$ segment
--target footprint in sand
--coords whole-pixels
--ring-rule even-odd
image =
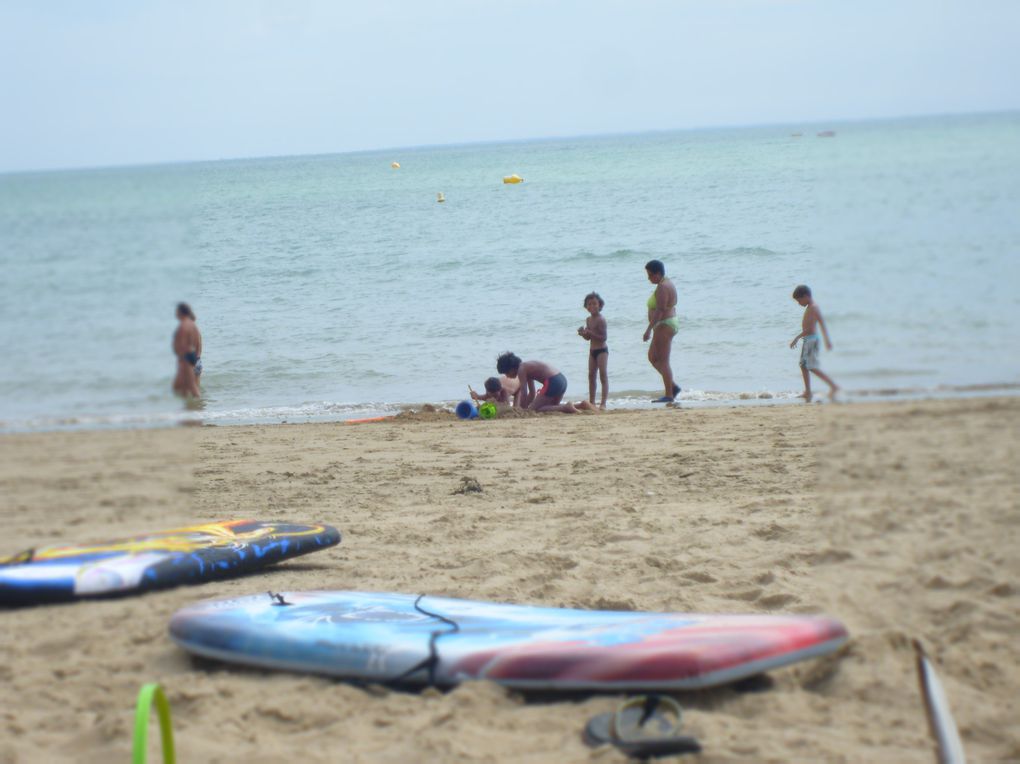
[[[790,594],[778,593],[759,598],[758,603],[768,608],[783,608],[799,599],[795,596]]]
[[[753,588],[751,589],[725,594],[728,598],[749,602],[757,601],[764,591],[761,588]]]

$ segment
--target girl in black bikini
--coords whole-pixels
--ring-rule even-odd
[[[600,313],[604,306],[604,300],[595,292],[587,294],[584,300],[584,307],[589,311],[590,315],[586,320],[586,324],[578,329],[578,333],[581,337],[590,341],[588,364],[589,402],[595,405],[596,383],[596,374],[601,381],[602,391],[600,409],[606,409],[608,392],[608,382],[607,365],[608,361],[607,332],[607,321]]]

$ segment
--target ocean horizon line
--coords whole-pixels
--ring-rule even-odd
[[[445,149],[523,144],[534,144],[627,137],[634,137],[715,131],[731,131],[778,128],[808,127],[892,123],[916,120],[986,117],[999,117],[1013,114],[1020,115],[1020,108],[1014,109],[965,112],[938,112],[876,117],[846,117],[725,124],[712,124],[684,127],[656,128],[572,134],[560,134],[517,138],[489,139],[352,149],[347,150],[285,154],[275,154],[163,160],[12,170],[0,170],[0,179],[21,176],[70,174],[109,171],[161,169],[172,167],[274,160],[309,159]]]

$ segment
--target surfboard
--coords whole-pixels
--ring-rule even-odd
[[[169,624],[170,636],[188,652],[222,661],[367,681],[450,686],[465,680],[488,679],[516,688],[564,690],[688,690],[720,685],[836,650],[849,638],[843,624],[829,617],[798,615],[716,615],[673,613],[594,611],[501,604],[440,597],[345,591],[317,591],[258,595],[200,602],[176,612]]]
[[[284,560],[338,544],[340,532],[330,526],[231,520],[82,545],[39,547],[0,560],[0,605],[22,605],[74,600],[78,598],[132,593],[238,575]]]

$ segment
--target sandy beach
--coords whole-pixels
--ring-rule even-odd
[[[919,638],[935,661],[971,761],[1020,760],[1020,478],[1020,397],[886,403],[612,412],[604,415],[526,417],[464,422],[445,412],[413,413],[382,423],[173,428],[0,436],[1,555],[44,544],[82,542],[220,519],[241,518],[326,522],[344,532],[341,545],[247,577],[134,597],[0,611],[0,762],[105,762],[129,759],[135,695],[143,682],[161,681],[171,701],[180,762],[624,761],[619,752],[584,747],[579,734],[589,716],[614,709],[621,696],[525,697],[488,683],[468,683],[448,693],[364,689],[331,679],[240,669],[191,658],[168,639],[165,625],[175,609],[200,599],[267,591],[348,589],[420,593],[549,606],[670,611],[829,614],[846,623],[852,640],[838,655],[776,671],[753,692],[724,688],[680,695],[687,732],[699,737],[705,752],[686,761],[933,761],[909,640]],[[481,492],[457,492],[468,478],[477,481]]]

